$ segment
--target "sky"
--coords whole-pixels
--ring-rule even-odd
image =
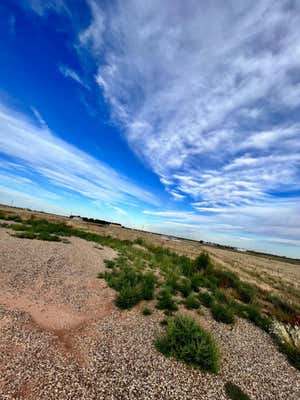
[[[130,227],[300,258],[300,2],[296,0],[227,0],[163,0],[1,0],[0,9],[0,203],[68,215],[79,215],[111,220]]]

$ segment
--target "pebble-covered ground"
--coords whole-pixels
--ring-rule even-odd
[[[233,327],[214,322],[206,310],[203,316],[194,315],[205,328],[211,330],[220,346],[222,354],[222,367],[218,376],[206,374],[165,357],[156,351],[152,341],[162,329],[159,322],[163,317],[161,312],[157,310],[149,317],[141,315],[141,305],[130,311],[119,311],[113,304],[114,292],[106,286],[105,282],[96,278],[98,272],[103,271],[103,259],[114,257],[114,251],[77,238],[71,238],[69,243],[54,243],[13,238],[7,233],[7,229],[0,228],[0,399],[182,399],[212,399],[225,400],[224,383],[229,380],[239,385],[252,399],[300,400],[300,373],[288,364],[284,357],[276,348],[268,335],[246,321],[240,319]]]

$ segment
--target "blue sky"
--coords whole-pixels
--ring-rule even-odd
[[[3,0],[0,5],[0,42],[1,52],[0,77],[0,202],[65,214],[79,214],[117,221],[129,226],[296,257],[300,256],[300,2],[291,0],[229,1],[170,0],[146,2],[142,0]]]

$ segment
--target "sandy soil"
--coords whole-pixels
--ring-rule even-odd
[[[166,358],[155,350],[152,342],[161,329],[159,322],[162,318],[162,313],[156,309],[151,317],[144,317],[140,311],[142,304],[130,311],[119,312],[113,304],[114,292],[106,286],[105,282],[96,278],[98,272],[103,271],[103,259],[114,257],[114,251],[77,238],[71,238],[69,243],[58,243],[21,239],[10,236],[8,229],[0,228],[0,399],[190,399],[212,399],[225,400],[224,383],[229,380],[239,385],[254,399],[288,399],[295,400],[300,398],[300,373],[290,366],[283,355],[279,353],[268,335],[246,321],[241,320],[232,327],[214,322],[206,310],[204,316],[198,316],[199,322],[213,333],[220,345],[222,353],[222,368],[218,376],[203,373]]]

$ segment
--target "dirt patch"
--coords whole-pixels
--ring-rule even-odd
[[[289,365],[283,354],[279,352],[269,336],[247,321],[239,320],[233,327],[217,323],[206,309],[203,316],[192,315],[207,329],[211,331],[218,341],[222,355],[221,371],[217,376],[204,373],[167,358],[156,351],[153,342],[162,329],[159,322],[164,316],[162,312],[155,309],[153,301],[146,305],[154,310],[151,316],[145,317],[140,313],[145,304],[141,304],[130,311],[120,312],[114,305],[115,294],[104,281],[96,278],[97,273],[104,270],[103,261],[116,256],[114,251],[77,238],[70,238],[70,243],[56,243],[16,238],[9,235],[7,228],[0,228],[0,400],[31,399],[83,399],[87,400],[106,399],[196,399],[228,400],[224,391],[224,383],[229,380],[239,385],[254,400],[298,400],[300,396],[300,373]]]

